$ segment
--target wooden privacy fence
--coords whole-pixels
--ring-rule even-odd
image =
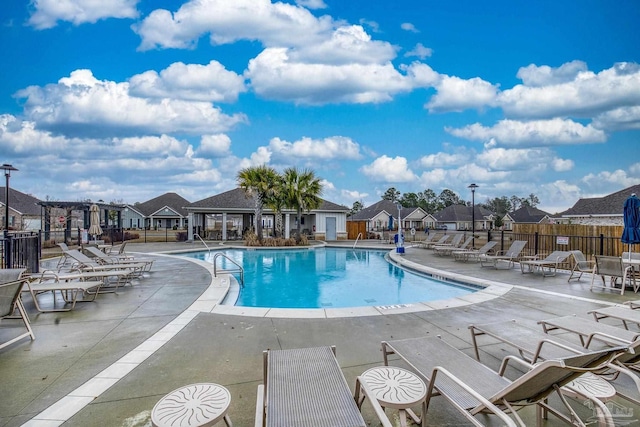
[[[361,234],[361,239],[367,239],[367,221],[346,221],[347,229],[347,238],[350,240],[355,240],[360,232]]]
[[[580,250],[587,256],[598,255],[621,256],[622,252],[629,250],[629,245],[621,242],[623,226],[604,226],[573,224],[514,224],[514,229],[512,235],[512,240],[527,240],[527,247],[530,254],[548,254],[556,250]],[[640,245],[632,245],[631,251],[640,251]]]

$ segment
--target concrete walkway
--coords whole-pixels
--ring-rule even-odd
[[[339,362],[351,387],[355,384],[355,377],[367,369],[382,364],[380,341],[436,334],[471,355],[471,340],[467,325],[514,319],[537,329],[536,320],[569,314],[587,317],[587,310],[638,298],[633,292],[623,296],[606,291],[589,292],[590,276],[569,285],[566,272],[547,278],[520,272],[519,268],[500,271],[433,255],[431,251],[408,247],[405,256],[395,255],[403,263],[412,268],[426,267],[492,284],[492,290],[472,297],[401,308],[362,316],[355,310],[340,317],[326,314],[297,316],[295,312],[235,314],[217,303],[228,283],[212,280],[210,266],[162,253],[203,247],[196,243],[128,244],[128,251],[155,253],[156,263],[148,276],[114,294],[101,295],[95,302],[79,304],[74,311],[62,313],[37,313],[29,295],[24,298],[37,339],[32,342],[24,340],[0,351],[0,426],[150,426],[150,409],[158,400],[173,389],[195,382],[216,382],[228,388],[233,396],[229,415],[235,426],[252,426],[254,422],[256,388],[262,381],[262,350],[272,349],[335,345]],[[428,426],[469,425],[443,399],[437,399],[429,410]],[[501,358],[513,351],[487,339],[482,356],[483,363],[497,370]],[[17,333],[17,321],[5,320],[0,327],[0,341]],[[626,401],[615,399],[621,410],[640,415],[640,409]],[[592,414],[592,410],[577,401],[575,405],[586,420]],[[364,416],[374,426],[379,425],[365,403]],[[533,424],[533,411],[525,409],[521,413]],[[565,425],[551,417],[546,426]],[[388,415],[397,423],[397,412],[389,410]],[[372,242],[374,248],[393,248]]]

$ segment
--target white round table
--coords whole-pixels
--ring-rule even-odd
[[[231,400],[230,392],[223,386],[212,383],[196,383],[179,388],[169,393],[156,403],[151,413],[151,419],[153,427],[190,427],[213,426],[223,418],[228,427],[233,427],[227,413]]]
[[[391,408],[399,410],[400,422],[403,427],[407,425],[406,414],[408,413],[415,423],[424,425],[424,414],[426,411],[426,395],[427,389],[425,384],[418,376],[411,372],[402,368],[387,366],[382,366],[369,369],[362,374],[361,378],[366,384],[369,390],[383,408]],[[422,411],[423,417],[422,421],[410,408],[419,404],[422,406]],[[360,407],[365,397],[363,393],[358,404]]]

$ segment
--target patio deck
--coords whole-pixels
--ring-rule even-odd
[[[194,304],[208,290],[212,280],[210,270],[183,258],[158,256],[148,277],[113,294],[102,295],[93,303],[79,304],[74,311],[63,313],[38,313],[28,295],[24,299],[37,339],[32,342],[24,340],[0,351],[0,426],[83,426],[100,425],[129,427],[150,425],[150,410],[161,397],[180,386],[196,382],[216,382],[229,389],[233,398],[229,414],[235,426],[253,426],[257,385],[262,382],[262,350],[335,345],[339,362],[351,388],[355,385],[355,377],[369,368],[382,364],[381,341],[437,334],[468,354],[473,354],[468,324],[514,319],[536,328],[536,320],[575,313],[586,317],[587,310],[640,298],[633,292],[623,296],[607,291],[589,292],[590,276],[567,284],[568,271],[545,279],[536,275],[523,275],[518,267],[507,271],[481,268],[479,264],[456,262],[450,257],[437,257],[428,250],[408,247],[402,261],[451,272],[480,280],[500,283],[501,292],[422,307],[363,316],[354,311],[341,317],[329,316],[283,317],[282,310],[267,316],[249,316],[217,312],[214,304]],[[117,372],[111,377],[100,373],[119,366],[116,362],[141,344],[149,343],[158,331],[181,317],[184,324],[125,372]],[[103,392],[75,407],[51,406],[96,377],[106,384]],[[443,399],[436,399],[429,411],[428,426],[468,425]],[[130,244],[128,251],[156,253],[203,247],[194,243]],[[483,347],[482,361],[495,369],[510,351],[506,346],[495,343]],[[624,401],[616,401],[620,409],[640,415],[640,409]],[[0,326],[0,340],[12,333],[10,320]],[[357,247],[393,248],[379,243],[359,242]],[[379,425],[365,404],[364,418],[374,426]],[[579,410],[588,418],[592,410],[577,403]],[[525,418],[533,421],[534,411],[524,409]],[[551,417],[546,426],[565,425]],[[398,414],[390,409],[387,414],[393,419]],[[337,244],[351,247],[354,242],[341,242]]]

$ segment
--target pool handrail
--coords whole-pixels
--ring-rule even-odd
[[[210,248],[206,243],[201,237],[199,234],[195,233],[194,236],[195,237],[197,237],[203,244],[207,249],[209,254],[211,253],[211,249]]]
[[[239,272],[240,278],[239,282],[240,286],[244,286],[244,271],[242,266],[237,262],[222,252],[219,252],[214,255],[213,262],[214,273],[214,277],[217,277],[217,264],[216,262],[219,257],[223,257],[233,264],[239,268],[236,270],[221,270],[228,274]]]
[[[360,237],[362,237],[362,233],[360,232],[359,232],[355,241],[352,249],[355,249],[357,243]]]

